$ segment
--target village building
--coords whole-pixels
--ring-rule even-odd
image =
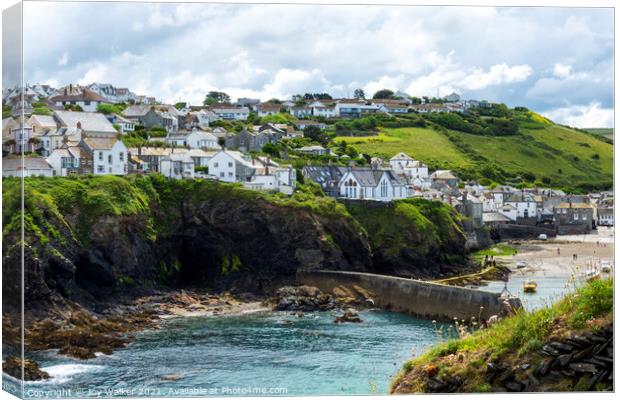
[[[590,233],[593,227],[593,207],[586,203],[576,203],[569,202],[565,203],[561,203],[554,208],[555,216],[555,224],[556,232],[561,235],[572,234],[583,234]]]
[[[312,145],[308,146],[304,146],[295,150],[298,152],[304,154],[317,156],[328,155],[330,154],[330,150],[322,146],[318,145]]]
[[[304,166],[302,169],[302,174],[304,179],[308,179],[318,184],[326,195],[333,197],[338,197],[340,192],[339,182],[344,173],[348,171],[348,167],[334,166],[329,165],[325,166]]]
[[[249,181],[254,172],[255,167],[250,160],[246,159],[240,151],[222,150],[215,154],[208,162],[208,166],[209,174],[224,182],[242,182]]]
[[[80,156],[78,172],[81,174],[86,174],[103,175],[107,174],[116,175],[125,175],[128,171],[128,152],[126,147],[121,141],[116,138],[110,137],[83,137],[78,145],[80,148]]]
[[[137,123],[147,128],[156,127],[164,128],[167,132],[176,132],[179,127],[179,112],[175,107],[167,105],[149,105],[141,104],[127,107],[123,112],[124,117]]]
[[[246,120],[249,116],[249,109],[246,107],[234,107],[213,107],[211,111],[213,111],[220,119],[227,120]]]
[[[53,176],[53,169],[43,157],[17,157],[13,158],[3,158],[2,163],[2,177],[33,177],[38,176],[49,177]]]
[[[345,118],[359,118],[366,115],[371,114],[377,113],[379,110],[379,106],[373,104],[357,103],[350,103],[337,103],[335,107],[337,116]]]
[[[100,104],[110,103],[109,101],[91,90],[77,86],[69,85],[60,90],[60,94],[53,96],[49,99],[55,106],[63,107],[73,105],[81,107],[82,110],[86,112],[95,112]]]
[[[111,124],[119,126],[120,133],[124,134],[130,132],[135,132],[135,121],[130,120],[120,115],[116,114],[110,114],[105,116]]]
[[[349,168],[343,175],[338,183],[339,191],[339,197],[344,197],[350,199],[360,199],[384,201],[389,201],[407,197],[407,192],[406,183],[390,170],[386,170],[366,168]]]
[[[188,153],[171,153],[171,154],[164,156],[159,159],[159,172],[163,175],[169,178],[180,179],[187,179],[194,178],[195,174],[195,163],[193,158]]]
[[[458,186],[459,180],[450,170],[437,170],[432,173],[430,177],[432,184],[432,188],[440,189],[444,187],[448,187],[453,188]]]
[[[52,166],[54,172],[54,176],[68,176],[77,174],[80,164],[80,146],[66,146],[54,149],[46,159],[48,163]]]
[[[519,192],[513,193],[504,198],[504,204],[511,205],[516,208],[516,214],[521,224],[535,225],[538,219],[536,200],[532,194],[521,191]]]
[[[266,117],[266,116],[278,114],[283,107],[284,109],[284,104],[267,102],[266,103],[262,103],[257,106],[257,113],[259,117]]]
[[[217,137],[210,132],[195,130],[190,132],[186,131],[181,131],[173,133],[169,133],[164,140],[167,144],[178,147],[187,147],[191,149],[209,149],[216,150],[220,148]]]
[[[297,121],[296,120],[295,124],[298,128],[302,130],[310,126],[314,126],[320,129],[326,129],[327,125],[324,123],[311,120],[306,120],[302,119]]]

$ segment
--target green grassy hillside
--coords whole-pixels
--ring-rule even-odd
[[[533,122],[519,122],[519,131],[516,135],[498,136],[481,135],[446,129],[440,126],[392,128],[381,128],[377,136],[339,136],[333,139],[337,143],[343,141],[365,154],[389,158],[402,151],[428,164],[431,169],[441,168],[454,169],[462,178],[485,179],[493,182],[531,185],[535,184],[560,187],[573,191],[612,187],[613,178],[613,146],[589,134],[550,123]]]

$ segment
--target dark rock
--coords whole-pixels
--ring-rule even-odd
[[[613,358],[609,357],[601,356],[594,356],[593,358],[601,362],[613,365]]]
[[[536,386],[540,384],[540,381],[536,378],[534,374],[527,375],[529,380],[532,385]]]
[[[334,323],[344,323],[348,322],[353,323],[361,323],[362,321],[358,314],[355,311],[351,310],[347,310],[342,315],[335,318]]]
[[[548,344],[561,352],[569,352],[573,350],[574,348],[571,344],[560,342],[556,342],[552,342]]]
[[[563,354],[565,355],[560,355],[557,359],[562,367],[566,366],[571,360],[572,359],[572,355],[570,354]]]
[[[289,286],[281,287],[276,293],[275,300],[276,304],[274,309],[281,311],[323,311],[335,308],[335,304],[331,295],[321,292],[318,288],[309,286],[301,285],[303,286]]]
[[[574,335],[571,339],[571,341],[572,341],[579,344],[583,347],[589,346],[592,344],[591,341],[586,338],[586,337],[578,335]]]
[[[16,378],[21,379],[22,375],[22,363],[23,365],[23,379],[26,381],[35,381],[48,379],[50,375],[46,372],[41,370],[37,362],[27,359],[23,360],[14,356],[10,356],[2,363],[2,371]]]
[[[606,363],[593,357],[585,360],[584,361],[584,362],[592,364],[600,368],[604,368],[606,367]]]
[[[576,372],[570,369],[564,369],[560,371],[561,374],[567,377],[572,378],[576,376]]]
[[[592,373],[596,373],[597,369],[595,365],[589,363],[581,362],[579,363],[573,363],[569,364],[569,368],[577,372]]]
[[[551,359],[546,359],[542,361],[541,361],[537,367],[535,371],[536,376],[537,375],[542,376],[546,375],[550,368],[551,364],[553,360]]]
[[[518,392],[522,391],[523,387],[524,387],[521,383],[513,381],[508,381],[504,383],[504,385],[509,392]]]
[[[553,347],[549,345],[544,345],[542,348],[542,352],[548,355],[553,356],[557,356],[561,353],[558,350]]]
[[[447,387],[447,385],[442,381],[436,378],[428,378],[427,383],[427,387],[430,392],[432,392],[436,393],[444,391]]]
[[[599,343],[604,343],[608,340],[607,339],[598,335],[592,333],[588,333],[587,335],[586,333],[586,337],[590,342]]]
[[[587,389],[585,390],[592,390],[596,384],[604,379],[608,372],[606,370],[602,370],[597,373],[590,378],[587,385]]]
[[[572,354],[574,355],[572,355],[573,360],[581,360],[587,357],[589,357],[592,351],[592,349],[591,348],[587,348],[585,349],[580,351]]]
[[[514,372],[509,369],[499,375],[497,379],[500,383],[503,383],[514,378]]]

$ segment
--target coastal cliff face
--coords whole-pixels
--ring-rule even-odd
[[[194,287],[270,293],[282,285],[292,283],[298,269],[329,269],[386,273],[398,272],[421,276],[433,275],[445,264],[447,251],[459,258],[464,254],[464,239],[456,218],[450,217],[450,238],[428,247],[425,239],[431,231],[415,232],[416,225],[405,226],[397,253],[385,251],[378,243],[376,230],[358,220],[340,203],[307,190],[288,197],[244,190],[237,185],[198,180],[176,181],[155,175],[126,178],[109,176],[68,178],[29,178],[25,180],[24,248],[26,310],[35,318],[56,309],[60,314],[72,301],[96,311],[118,296],[164,287]],[[20,251],[19,180],[5,178],[3,193],[4,203],[3,250],[5,305],[8,312],[18,309],[21,295],[20,278]]]

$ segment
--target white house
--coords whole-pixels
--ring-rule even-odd
[[[135,130],[135,121],[126,118],[117,114],[112,114],[107,116],[107,119],[113,124],[118,124],[121,133],[134,132]]]
[[[514,206],[510,204],[506,204],[499,209],[499,213],[510,219],[512,222],[516,221],[517,217],[517,208]]]
[[[406,184],[400,179],[390,170],[386,170],[363,168],[350,168],[341,178],[338,184],[340,197],[352,199],[362,199],[384,201],[389,201],[407,197],[407,191]]]
[[[520,192],[518,193],[514,193],[506,197],[504,201],[504,205],[510,205],[514,207],[517,211],[516,212],[518,218],[533,218],[537,217],[537,204],[533,196],[528,193]]]
[[[460,96],[455,92],[452,93],[448,95],[443,98],[446,102],[457,102],[460,100]]]
[[[412,158],[406,154],[401,152],[392,157],[389,162],[391,167],[395,173],[405,175],[410,180],[418,179],[422,181],[429,181],[428,167],[423,163]]]
[[[119,140],[115,138],[105,138],[83,137],[79,144],[80,150],[80,168],[83,173],[91,173],[97,175],[111,174],[112,175],[125,175],[128,170],[128,152],[126,146]]]
[[[375,113],[379,110],[379,106],[375,104],[353,103],[337,103],[335,107],[336,115],[341,117],[348,118],[358,118],[363,116],[367,114]]]
[[[337,112],[335,106],[326,104],[328,102],[322,102],[317,100],[308,105],[312,110],[312,116],[319,116],[327,118],[332,118],[337,116]],[[333,103],[333,101],[330,102]]]
[[[215,154],[208,162],[209,175],[213,176],[224,182],[249,182],[257,167],[256,165],[252,165],[251,161],[245,159],[242,153],[238,151],[222,150]]]
[[[217,108],[217,107],[212,110],[219,118],[226,120],[246,120],[249,116],[249,109],[246,107],[225,107]]]
[[[44,176],[49,177],[53,176],[53,169],[45,159],[41,157],[19,157],[15,158],[3,158],[2,163],[2,177],[21,177]]]
[[[50,100],[54,105],[61,107],[72,105],[76,105],[81,107],[83,111],[89,112],[93,112],[97,111],[97,107],[99,104],[110,103],[110,102],[91,90],[70,85],[61,90],[61,94],[51,97]]]
[[[273,103],[262,103],[257,106],[257,112],[259,117],[263,117],[271,115],[278,114],[280,111],[284,106],[285,105]]]
[[[188,147],[191,149],[219,149],[218,140],[214,134],[207,132],[194,130],[190,132],[184,131],[173,133],[169,133],[164,140],[168,144],[180,147]]]
[[[160,173],[167,177],[178,179],[193,178],[195,173],[195,164],[193,158],[185,153],[173,153],[169,155],[161,157],[159,163],[159,169]]]
[[[80,148],[76,146],[66,146],[62,148],[57,148],[53,150],[46,160],[52,166],[55,176],[66,176],[77,173],[80,163]]]

